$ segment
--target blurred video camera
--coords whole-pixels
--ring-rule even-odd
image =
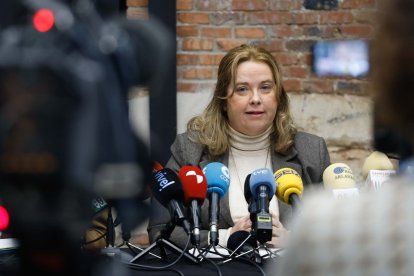
[[[146,216],[142,200],[150,175],[152,166],[147,148],[133,132],[129,121],[128,94],[130,88],[137,85],[161,84],[166,73],[163,64],[174,61],[175,49],[168,44],[170,34],[161,23],[153,19],[145,21],[130,21],[115,15],[104,17],[90,0],[74,1],[69,5],[65,1],[31,0],[21,1],[7,1],[1,4],[0,37],[0,196],[10,213],[11,232],[18,238],[21,245],[22,258],[28,269],[39,268],[40,273],[52,269],[45,261],[50,255],[59,256],[66,260],[60,269],[69,275],[82,275],[72,263],[80,261],[74,252],[79,251],[81,238],[93,215],[92,200],[97,196],[101,196],[115,207],[122,222],[129,230],[140,224]],[[161,85],[155,85],[154,93],[161,93]]]

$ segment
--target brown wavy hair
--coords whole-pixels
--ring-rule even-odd
[[[191,140],[206,145],[211,156],[220,156],[230,149],[229,134],[229,128],[227,114],[224,109],[227,99],[233,95],[227,96],[227,90],[230,84],[234,85],[236,72],[238,65],[246,61],[255,61],[262,62],[268,65],[271,70],[276,86],[277,91],[276,95],[278,103],[277,112],[273,124],[273,130],[271,134],[271,138],[275,151],[282,154],[286,154],[294,142],[294,137],[297,131],[296,127],[291,116],[288,96],[282,85],[282,79],[279,66],[274,57],[265,49],[252,45],[243,44],[231,50],[224,56],[219,65],[217,81],[213,97],[208,105],[201,115],[192,118],[187,125],[187,131]]]

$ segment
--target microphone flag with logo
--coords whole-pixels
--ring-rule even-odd
[[[251,173],[250,180],[250,190],[256,206],[256,213],[253,217],[252,224],[252,229],[258,241],[262,244],[272,239],[272,217],[269,212],[269,202],[271,197],[275,194],[276,186],[275,180],[272,171],[266,168],[262,168],[256,170]]]
[[[351,168],[347,164],[343,163],[334,163],[329,166],[324,170],[323,175],[323,181],[325,189],[332,191],[335,198],[351,198],[355,197],[359,195],[359,191],[356,185],[353,174]]]
[[[155,198],[164,206],[169,209],[172,221],[177,224],[183,227],[187,234],[190,234],[190,225],[186,218],[184,214],[182,203],[184,197],[182,185],[176,173],[169,168],[165,168],[160,170],[152,176],[154,180],[153,182],[152,191]]]
[[[201,215],[201,211],[200,207],[203,203],[206,197],[207,191],[207,183],[206,178],[204,174],[199,167],[192,166],[183,166],[180,170],[178,175],[181,181],[184,192],[184,206],[189,207],[188,211],[190,215],[191,228],[192,232],[191,241],[194,246],[199,247],[200,243],[200,235]]]
[[[302,179],[298,172],[293,169],[289,168],[281,168],[274,173],[274,175],[277,185],[276,195],[278,199],[287,204],[290,204],[295,209],[299,208],[300,204],[300,198],[303,192],[303,184]]]
[[[389,179],[395,175],[396,171],[392,163],[386,154],[378,151],[374,151],[368,156],[364,162],[362,170],[362,176],[366,179],[365,186],[367,189],[376,191],[380,189],[385,183],[389,182]]]
[[[197,200],[201,206],[206,198],[207,192],[207,181],[205,176],[201,169],[197,167],[193,166],[183,166],[180,170],[178,175],[180,180],[181,180],[182,186],[184,193],[184,206],[189,206],[192,200]]]
[[[206,165],[203,170],[204,175],[206,176],[208,189],[207,192],[210,204],[209,206],[210,230],[210,244],[214,246],[218,244],[218,229],[219,205],[219,201],[224,195],[227,191],[230,183],[229,169],[223,164],[218,162],[213,162]]]

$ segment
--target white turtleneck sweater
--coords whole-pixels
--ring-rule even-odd
[[[270,150],[270,140],[269,135],[273,129],[271,127],[261,134],[256,136],[247,136],[237,131],[230,127],[230,138],[231,148],[229,154],[228,166],[230,173],[229,200],[230,213],[234,223],[235,223],[242,217],[249,215],[247,203],[244,196],[244,182],[247,175],[260,168],[267,168],[273,171],[272,166]],[[231,228],[220,230],[219,237],[219,244],[226,247],[227,241],[230,234]],[[278,216],[279,212],[277,198],[273,196],[270,201],[269,212]]]

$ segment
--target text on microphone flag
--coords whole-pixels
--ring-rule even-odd
[[[300,177],[300,175],[295,170],[291,169],[283,168],[285,169],[282,169],[278,170],[275,174],[275,178],[277,179],[284,175],[294,175]]]
[[[335,167],[333,171],[335,175],[336,174],[341,174],[346,173],[352,175],[352,171],[349,167],[343,166],[337,166],[339,167]]]
[[[169,181],[165,178],[166,172],[158,171],[154,176],[160,186],[159,191],[165,190],[164,189],[173,184],[175,184],[175,180]]]

